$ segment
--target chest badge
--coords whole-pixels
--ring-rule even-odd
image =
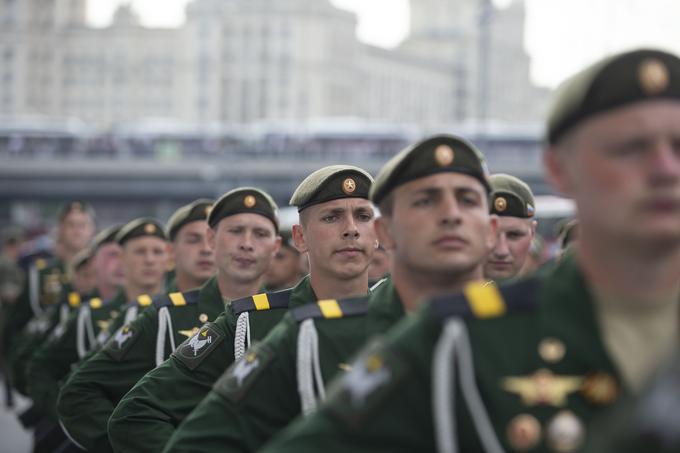
[[[541,369],[529,376],[507,377],[502,379],[502,388],[507,391],[519,395],[523,403],[528,406],[543,405],[548,405],[560,407],[565,405],[569,394],[580,390],[584,380],[582,376],[559,376],[546,369]]]

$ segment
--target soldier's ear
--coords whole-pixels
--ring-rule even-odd
[[[301,224],[297,224],[292,226],[292,237],[294,244],[295,248],[302,254],[308,251],[308,246],[306,242],[306,238],[305,236],[304,229]]]
[[[375,219],[374,226],[378,241],[379,244],[382,245],[385,250],[393,250],[395,247],[395,243],[391,236],[391,218],[383,216],[381,216]]]
[[[210,248],[214,251],[216,250],[216,235],[215,230],[211,227],[209,227],[206,232],[206,236],[207,242]]]
[[[543,159],[546,176],[551,185],[561,194],[566,195],[570,195],[572,191],[572,186],[567,166],[567,156],[564,155],[570,150],[562,149],[558,149],[561,148],[552,144],[543,154]]]
[[[496,244],[497,236],[499,222],[498,215],[492,214],[489,219],[489,226],[486,241],[488,251],[491,252],[494,248]]]

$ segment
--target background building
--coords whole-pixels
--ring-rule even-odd
[[[424,130],[441,130],[451,125],[492,120],[527,122],[540,118],[546,92],[532,86],[529,77],[529,59],[524,47],[524,3],[517,0],[502,11],[492,7],[489,0],[412,0],[410,36],[397,48],[388,50],[360,43],[355,36],[356,15],[333,7],[328,0],[195,0],[187,6],[187,22],[178,29],[150,29],[142,27],[130,6],[119,7],[109,28],[89,28],[85,20],[86,0],[5,0],[0,13],[0,115],[10,116],[41,115],[53,118],[77,117],[95,129],[107,129],[156,117],[171,118],[185,124],[216,124],[239,125],[257,122],[295,123],[313,118],[354,117],[420,127]]]

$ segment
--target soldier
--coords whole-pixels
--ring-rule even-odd
[[[436,299],[420,313],[390,332],[383,343],[364,352],[348,375],[341,379],[323,409],[289,431],[266,451],[435,451],[578,451],[591,432],[591,423],[625,395],[638,392],[647,378],[678,342],[680,281],[680,60],[677,56],[657,50],[639,50],[608,57],[566,81],[557,92],[548,125],[548,142],[545,159],[549,178],[558,190],[574,198],[579,212],[579,240],[574,254],[568,254],[546,275],[502,288],[469,286],[462,295]]]
[[[376,283],[389,275],[389,267],[390,259],[387,250],[380,244],[376,250],[376,251],[369,267],[369,282],[371,285]]]
[[[261,339],[279,322],[288,309],[309,305],[317,299],[328,299],[339,296],[360,296],[368,293],[367,267],[375,246],[375,235],[373,231],[373,209],[367,198],[372,179],[368,173],[354,166],[336,165],[320,169],[308,176],[297,188],[291,200],[300,212],[300,224],[294,226],[293,235],[297,249],[310,255],[311,273],[292,290],[255,296],[234,302],[215,322],[201,329],[213,340],[210,345],[199,350],[191,343],[205,337],[199,334],[179,348],[169,360],[148,374],[123,398],[111,417],[109,424],[109,436],[116,451],[137,451],[160,450],[178,424],[206,395],[213,384],[236,357],[242,357],[250,342]]]
[[[135,320],[129,322],[115,333],[102,350],[82,364],[62,388],[58,405],[60,420],[71,437],[85,450],[101,452],[112,450],[107,435],[107,424],[109,417],[121,398],[147,372],[164,361],[177,345],[197,332],[202,324],[216,318],[229,300],[257,291],[262,282],[262,276],[278,246],[276,231],[276,205],[266,193],[254,188],[239,188],[226,193],[213,206],[205,200],[199,200],[178,210],[169,222],[167,229],[175,244],[177,285],[185,285],[200,276],[202,271],[201,261],[214,262],[214,255],[218,260],[218,273],[198,289],[175,292],[154,299],[153,304]],[[210,339],[201,339],[196,348],[206,347]],[[205,254],[207,244],[211,251]]]
[[[265,275],[265,279],[266,285],[269,290],[281,290],[295,286],[304,275],[301,266],[300,252],[295,247],[292,241],[292,233],[289,231],[281,231],[280,234],[282,239],[281,246]]]
[[[166,451],[256,451],[270,438],[301,413],[310,414],[325,395],[325,383],[339,372],[350,370],[347,362],[372,333],[379,333],[398,321],[406,311],[414,311],[423,297],[443,291],[451,291],[468,281],[482,279],[482,263],[490,250],[495,234],[495,219],[490,216],[488,206],[488,186],[480,153],[464,140],[451,136],[434,136],[404,150],[383,167],[371,192],[372,201],[379,206],[383,217],[376,220],[376,232],[392,257],[393,282],[385,282],[377,287],[366,302],[346,300],[333,305],[325,301],[315,306],[297,308],[261,343],[253,347],[246,356],[232,366],[216,384],[213,391],[180,426],[166,446]]]
[[[68,283],[65,266],[76,253],[86,247],[94,234],[94,212],[90,205],[79,201],[73,201],[63,206],[58,215],[58,224],[54,258],[49,259],[39,258],[29,264],[21,294],[8,312],[5,322],[3,348],[8,356],[13,347],[11,339],[18,338],[18,334],[32,317],[40,315],[47,307],[58,303],[61,299],[62,291],[68,292],[69,288],[63,288]]]
[[[520,272],[528,256],[532,240],[535,236],[537,223],[534,219],[535,213],[535,204],[533,194],[528,185],[516,177],[505,174],[495,174],[490,177],[491,192],[491,213],[498,215],[498,230],[495,244],[484,265],[484,276],[498,282],[516,277]]]
[[[26,383],[26,367],[33,354],[45,340],[51,331],[58,326],[60,331],[64,330],[70,312],[78,309],[82,300],[87,301],[95,296],[103,300],[108,300],[114,297],[119,290],[124,278],[121,260],[122,249],[115,239],[116,234],[120,231],[120,226],[114,226],[101,231],[93,240],[89,248],[93,254],[93,265],[95,276],[95,290],[89,294],[72,291],[64,294],[60,305],[51,307],[39,316],[34,318],[25,326],[12,350],[11,358],[12,380],[13,386],[23,394],[27,394]],[[22,414],[22,421],[26,424],[31,424],[30,417],[27,413],[25,418]]]
[[[116,241],[122,248],[122,261],[125,278],[124,288],[118,291],[112,299],[105,300],[100,297],[92,298],[75,312],[71,313],[65,325],[53,331],[48,339],[34,354],[27,368],[28,392],[36,405],[52,419],[56,420],[55,408],[61,380],[69,373],[71,365],[84,357],[96,343],[96,335],[106,327],[112,311],[119,311],[127,301],[150,300],[149,294],[159,293],[167,263],[167,249],[165,236],[162,226],[152,219],[140,218],[130,222],[120,229],[116,236]]]
[[[180,291],[188,291],[202,286],[215,273],[214,260],[214,254],[206,240],[207,228],[207,214],[213,201],[200,199],[178,209],[170,218],[166,225],[166,235],[169,240],[169,256],[174,264],[171,278],[166,274],[162,294]],[[116,332],[125,324],[130,322],[138,316],[142,310],[150,305],[151,300],[144,300],[140,305],[139,301],[131,301],[121,313],[115,312],[107,322],[107,328],[101,331],[97,337],[97,343],[93,348],[98,349]]]

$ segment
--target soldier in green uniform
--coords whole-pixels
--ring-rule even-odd
[[[500,282],[517,277],[524,265],[530,249],[532,240],[535,236],[537,223],[534,219],[535,213],[535,203],[532,191],[528,185],[518,178],[505,174],[493,174],[489,180],[492,189],[490,204],[492,214],[498,215],[498,228],[496,242],[484,265],[484,277]]]
[[[180,426],[166,446],[166,451],[255,451],[298,415],[311,413],[325,396],[325,384],[341,371],[349,369],[347,362],[372,334],[382,332],[401,318],[405,310],[412,311],[423,297],[437,292],[454,289],[464,281],[482,279],[482,264],[493,242],[495,221],[488,212],[488,187],[480,154],[472,145],[454,136],[435,136],[406,149],[387,164],[377,178],[372,197],[384,216],[376,221],[377,232],[393,258],[393,281],[380,284],[365,302],[346,300],[334,305],[325,300],[316,306],[297,308],[261,343],[253,347],[245,357],[233,365],[215,385],[214,390]]]
[[[342,451],[491,451],[564,452],[579,451],[592,433],[592,424],[625,395],[638,393],[645,380],[677,344],[680,291],[680,108],[680,58],[658,50],[639,50],[608,57],[566,81],[557,92],[549,119],[546,165],[549,178],[560,191],[574,198],[579,212],[580,237],[573,254],[568,254],[548,274],[500,288],[468,286],[463,295],[437,298],[419,314],[395,327],[382,343],[365,351],[355,362],[351,372],[338,381],[326,405],[313,416],[293,426],[264,452]]]
[[[93,240],[89,248],[93,255],[92,262],[95,274],[95,290],[89,294],[72,291],[62,294],[62,302],[57,306],[52,306],[40,315],[34,318],[27,324],[14,344],[10,355],[13,387],[23,394],[27,394],[26,385],[26,367],[33,354],[45,340],[51,331],[61,324],[60,330],[64,329],[69,313],[78,309],[82,300],[86,301],[93,297],[98,297],[104,300],[112,299],[119,290],[123,282],[123,278],[121,258],[122,249],[115,239],[116,234],[120,231],[120,226],[114,226],[101,231]]]
[[[94,212],[90,205],[79,201],[73,201],[63,206],[58,215],[58,226],[54,257],[49,259],[40,258],[29,264],[23,288],[15,303],[10,306],[5,321],[4,337],[2,346],[7,356],[13,348],[12,340],[18,339],[18,334],[32,317],[42,314],[46,307],[57,304],[61,299],[62,292],[68,281],[66,273],[66,265],[75,254],[86,247],[94,234],[95,223]]]
[[[173,264],[172,277],[166,276],[161,294],[187,291],[203,286],[215,273],[214,253],[207,242],[207,214],[212,204],[211,200],[199,199],[180,208],[171,216],[166,225],[166,234],[169,240],[170,260]],[[151,305],[151,300],[146,299],[141,305],[133,301],[127,305],[121,313],[114,313],[108,323],[107,328],[101,331],[97,337],[97,344],[94,349],[99,349],[107,340],[125,324],[137,318],[141,311]]]
[[[205,331],[212,339],[212,345],[197,352],[190,348],[192,340],[179,348],[169,360],[145,376],[121,402],[114,412],[109,423],[109,434],[116,451],[160,451],[177,425],[203,398],[225,369],[238,357],[243,356],[251,341],[262,339],[282,317],[288,308],[307,305],[316,300],[342,296],[360,296],[368,293],[367,267],[376,244],[373,228],[373,208],[367,199],[372,177],[358,167],[335,165],[320,169],[307,177],[298,187],[291,201],[300,211],[300,224],[295,226],[293,234],[296,246],[301,253],[309,253],[312,268],[310,276],[304,278],[294,289],[277,293],[261,294],[233,303],[215,322],[205,327]]]
[[[119,290],[112,299],[105,300],[98,296],[81,305],[78,310],[70,314],[66,323],[59,328],[53,330],[46,342],[40,346],[31,359],[27,368],[28,393],[38,407],[56,421],[55,407],[61,380],[70,372],[70,366],[86,355],[89,349],[96,344],[96,336],[99,331],[105,328],[111,312],[121,310],[126,301],[151,299],[148,294],[158,293],[160,288],[167,262],[167,250],[164,232],[161,225],[151,219],[141,218],[132,221],[120,229],[116,236],[116,240],[123,250],[121,256],[125,278],[124,288]]]
[[[175,256],[176,282],[184,292],[173,292],[154,298],[152,306],[148,308],[135,320],[118,329],[102,350],[84,362],[72,375],[62,389],[58,404],[58,412],[62,425],[73,440],[86,450],[100,452],[111,451],[107,433],[107,422],[113,410],[120,400],[144,374],[164,361],[177,345],[197,332],[204,323],[217,317],[225,308],[225,302],[256,290],[261,286],[262,276],[276,250],[278,239],[276,235],[276,205],[266,193],[253,188],[239,188],[226,193],[215,205],[205,200],[199,200],[179,209],[170,219],[167,229],[174,246]],[[190,290],[192,284],[197,283],[212,270],[215,254],[220,259],[217,276],[210,278],[202,287]],[[231,241],[219,238],[225,233],[229,234]]]

